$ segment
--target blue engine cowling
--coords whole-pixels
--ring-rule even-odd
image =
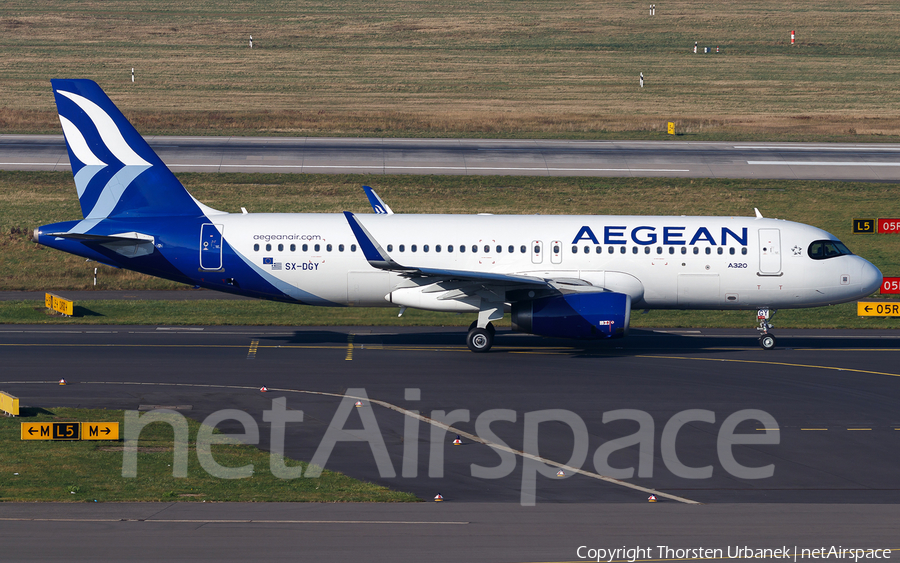
[[[543,336],[584,339],[593,339],[616,338],[625,336],[629,327],[631,307],[631,299],[629,295],[611,292],[557,295],[555,296],[526,301],[514,302],[511,309],[512,326],[514,330]]]

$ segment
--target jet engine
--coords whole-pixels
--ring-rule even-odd
[[[589,293],[575,293],[514,302],[511,309],[512,326],[514,330],[543,336],[582,339],[594,339],[617,338],[625,336],[629,327],[631,307],[631,299],[629,295],[612,292],[593,292]]]

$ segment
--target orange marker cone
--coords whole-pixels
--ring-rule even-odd
[[[649,499],[648,497],[648,502],[657,502],[657,497],[654,495],[650,495]]]
[[[439,502],[443,501],[443,498],[441,494],[439,494],[435,496],[434,500],[435,502]]]
[[[59,381],[59,385],[67,385],[67,383],[65,379],[60,379]]]
[[[260,388],[261,393],[262,392],[266,392],[268,391],[267,387],[264,386]]]

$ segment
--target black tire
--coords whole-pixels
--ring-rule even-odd
[[[489,330],[493,338],[494,334],[495,336],[496,329],[493,324],[489,322],[487,325],[487,330]]]
[[[774,348],[776,344],[776,340],[774,335],[770,334],[765,334],[759,337],[759,343],[762,348],[766,350],[770,350]]]
[[[491,349],[493,342],[493,332],[487,329],[475,328],[468,332],[467,339],[467,346],[472,352],[481,353],[487,352]]]

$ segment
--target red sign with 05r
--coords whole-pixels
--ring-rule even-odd
[[[896,277],[884,277],[881,287],[880,294],[900,294],[900,278]]]
[[[878,218],[878,233],[884,233],[891,234],[900,233],[900,219]]]

